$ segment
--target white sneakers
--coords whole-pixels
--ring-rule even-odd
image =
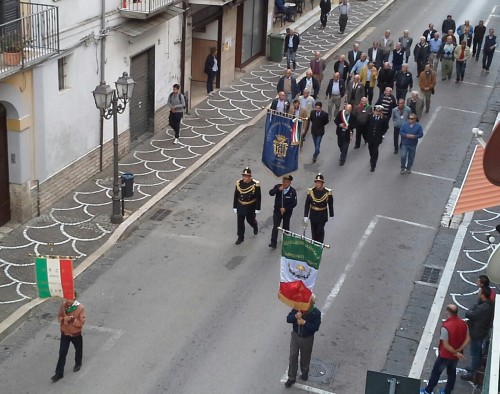
[[[179,142],[179,139],[177,138],[175,138],[173,143],[176,144],[180,143]]]

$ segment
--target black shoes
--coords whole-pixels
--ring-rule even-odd
[[[394,150],[394,154],[398,154],[398,150],[396,147]]]
[[[256,227],[253,227],[253,234],[256,235],[258,234],[258,226],[254,226]]]
[[[360,145],[356,145],[355,147],[354,145],[354,149],[360,149]]]
[[[308,380],[308,373],[302,373],[301,376],[301,380],[306,381]]]
[[[63,375],[61,375],[55,374],[55,375],[51,377],[52,382],[54,383],[58,381],[63,378]]]
[[[243,238],[238,238],[235,243],[235,245],[237,245],[241,244],[244,240]]]
[[[271,242],[269,245],[270,248],[275,249],[277,248],[277,244]]]
[[[74,369],[73,367],[73,372],[78,372],[81,368],[81,364],[75,364]]]
[[[375,167],[371,167],[370,170],[370,172],[374,172],[375,171]]]
[[[285,382],[285,387],[288,388],[290,388],[295,382],[295,380],[289,379]]]
[[[344,160],[340,160],[339,162],[339,166],[343,166],[345,163],[345,161]]]

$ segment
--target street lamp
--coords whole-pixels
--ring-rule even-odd
[[[93,93],[96,106],[100,111],[102,117],[106,119],[113,117],[113,184],[112,207],[111,223],[118,224],[123,221],[123,217],[120,205],[120,183],[118,165],[118,127],[117,114],[121,114],[125,111],[127,103],[131,100],[135,82],[125,71],[122,76],[115,82],[116,89],[113,89],[104,82],[97,86]]]

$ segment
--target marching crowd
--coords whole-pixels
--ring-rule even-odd
[[[368,50],[362,51],[359,43],[355,43],[348,54],[339,54],[334,64],[334,72],[324,92],[320,91],[327,63],[318,51],[310,61],[304,78],[298,82],[292,73],[297,68],[296,55],[300,42],[300,35],[289,27],[285,36],[284,55],[287,59],[287,69],[277,84],[278,97],[271,103],[271,110],[302,119],[304,123],[301,147],[310,129],[314,146],[312,162],[316,162],[320,153],[321,141],[325,133],[325,127],[330,121],[335,123],[338,146],[340,151],[339,165],[343,166],[346,161],[350,143],[354,139],[354,149],[359,149],[362,141],[367,144],[370,157],[370,171],[374,173],[377,163],[379,145],[383,142],[392,119],[394,152],[401,155],[401,174],[411,174],[418,139],[423,136],[423,129],[419,122],[424,113],[429,113],[432,96],[435,92],[438,68],[441,63],[441,81],[451,80],[455,66],[456,83],[463,82],[468,61],[479,61],[482,50],[482,72],[489,72],[497,41],[492,28],[487,29],[482,19],[474,28],[468,20],[458,27],[450,14],[442,23],[442,37],[431,22],[414,45],[408,29],[397,39],[393,38],[390,30],[386,30],[380,40],[376,40]],[[342,33],[343,21],[351,9],[347,0],[342,0],[339,9],[339,25]],[[409,69],[408,62],[412,54],[417,68],[416,81]],[[320,21],[322,28],[327,24],[323,13]]]

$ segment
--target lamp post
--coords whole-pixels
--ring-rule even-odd
[[[120,183],[118,165],[118,124],[117,115],[124,113],[127,103],[131,100],[135,82],[125,71],[122,76],[115,82],[116,89],[112,89],[109,85],[102,83],[92,92],[95,100],[96,107],[100,110],[101,116],[105,119],[113,118],[113,184],[112,207],[111,223],[118,224],[123,221],[123,216],[121,212],[120,201]]]

